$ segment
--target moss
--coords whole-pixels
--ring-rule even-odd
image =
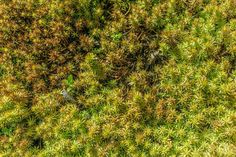
[[[10,0],[0,2],[0,94],[0,156],[233,156],[235,152],[235,119],[236,89],[235,74],[236,46],[235,0],[211,0],[188,1],[182,0],[157,0],[153,1],[145,0],[109,0],[101,1],[83,0],[79,1],[71,0],[58,1],[34,0]],[[61,93],[62,91],[66,92],[68,100]]]

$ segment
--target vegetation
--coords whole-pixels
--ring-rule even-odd
[[[113,156],[155,157],[160,156],[234,156],[236,152],[236,69],[236,0],[230,0],[61,0],[0,0],[0,156],[40,156],[44,157],[57,156]]]

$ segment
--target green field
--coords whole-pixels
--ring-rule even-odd
[[[0,0],[0,157],[134,157],[167,157],[172,156],[195,157],[234,157],[236,153],[236,0]]]

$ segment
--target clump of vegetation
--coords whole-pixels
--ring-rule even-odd
[[[0,156],[134,156],[234,156],[236,148],[235,144],[236,82],[236,0],[199,0],[193,1],[179,0],[52,0],[0,0],[0,144]]]

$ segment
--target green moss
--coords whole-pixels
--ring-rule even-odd
[[[83,0],[79,1],[71,0],[58,1],[34,0],[16,0],[8,1],[4,0],[0,2],[0,135],[0,156],[129,156],[235,156],[235,124],[236,84],[235,80],[236,42],[235,4],[234,0],[226,0],[222,1],[212,0],[187,1],[183,0],[158,0],[152,1],[144,0]],[[67,100],[61,93],[63,89],[67,91],[74,101]]]

